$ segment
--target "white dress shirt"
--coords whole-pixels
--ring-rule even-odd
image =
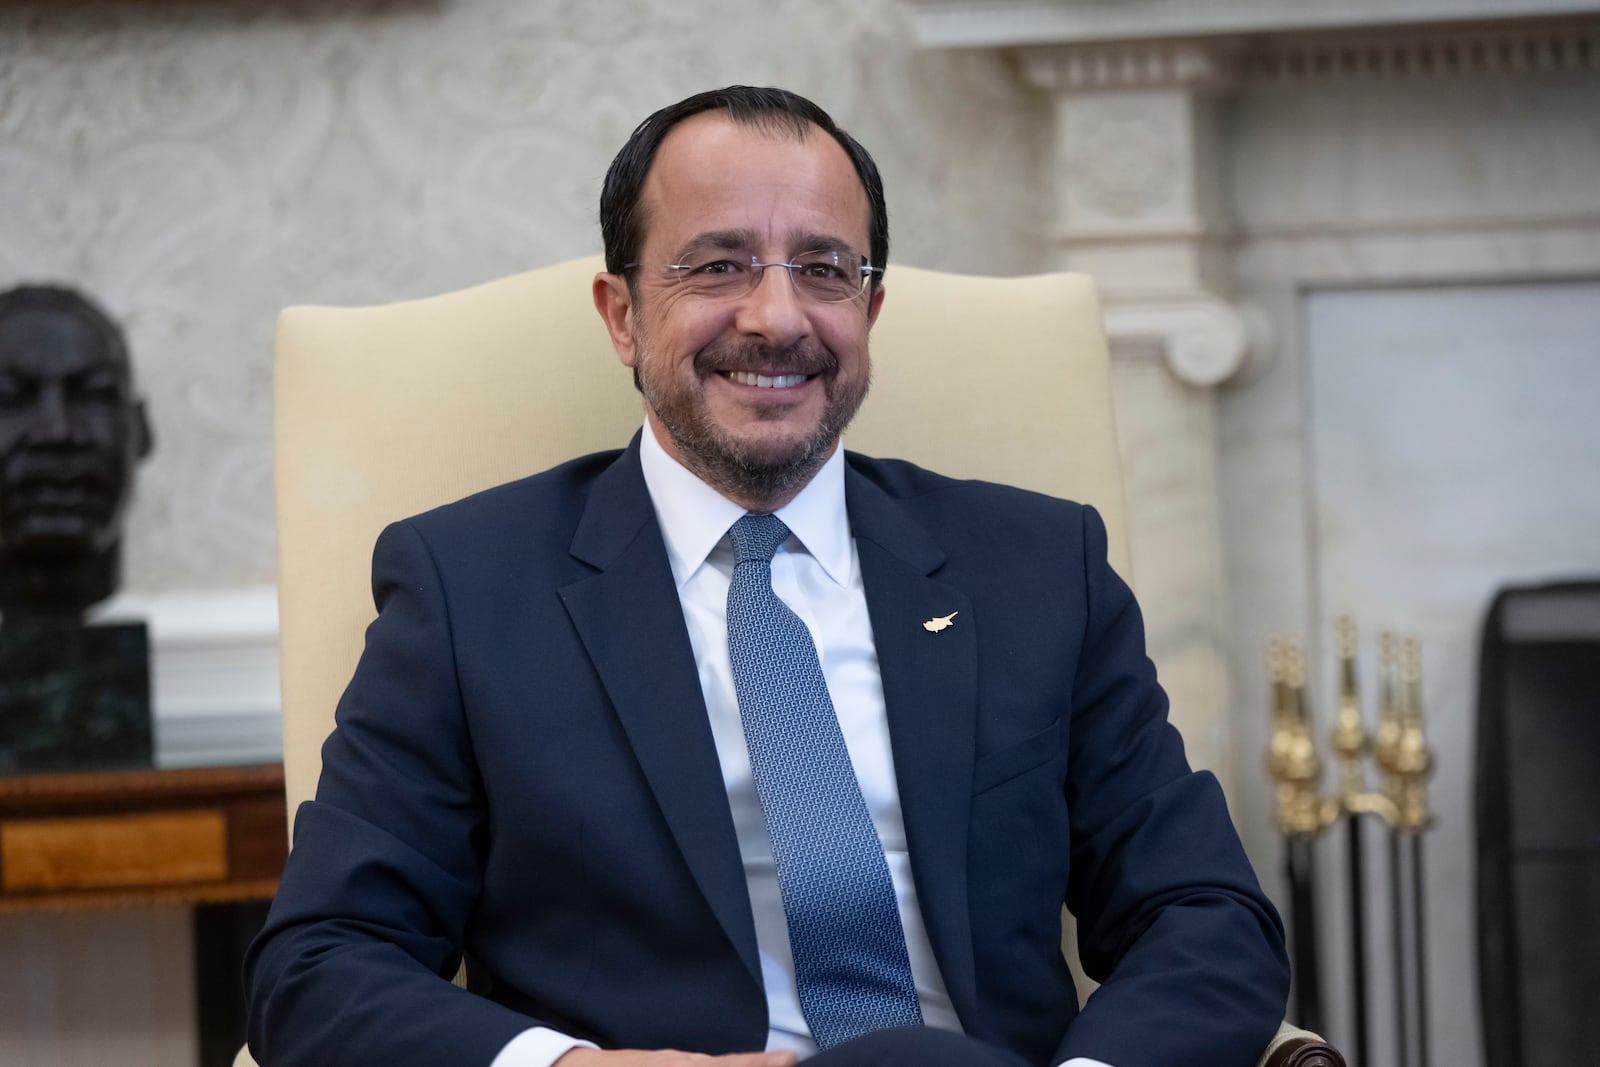
[[[909,863],[879,671],[858,560],[845,506],[843,449],[838,450],[791,503],[776,512],[792,533],[771,562],[773,590],[804,622],[816,642],[826,682],[862,793],[884,851],[895,892],[924,1024],[961,1031],[924,926]],[[726,531],[745,512],[668,456],[647,425],[641,437],[641,461],[683,610],[733,818],[750,897],[769,1012],[768,1049],[789,1049],[804,1057],[817,1051],[800,1009],[786,925],[770,844],[755,789],[732,676],[726,621],[726,601],[735,557]],[[563,1053],[584,1043],[538,1026],[516,1037],[490,1067],[548,1067]],[[1097,1061],[1075,1058],[1062,1067],[1108,1067]]]

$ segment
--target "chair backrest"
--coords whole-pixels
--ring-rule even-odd
[[[396,519],[595,450],[620,447],[642,423],[642,407],[626,370],[617,361],[590,298],[590,280],[603,266],[594,256],[437,297],[372,308],[291,307],[280,317],[277,342],[275,427],[284,752],[290,813],[312,795],[337,699],[353,671],[373,609],[369,581],[370,550],[381,527]],[[965,277],[893,266],[886,277],[888,297],[872,338],[874,388],[845,441],[855,451],[907,459],[951,475],[1002,481],[1094,504],[1106,518],[1114,566],[1127,575],[1122,493],[1110,399],[1106,350],[1097,297],[1087,277],[1061,274],[1012,279]]]

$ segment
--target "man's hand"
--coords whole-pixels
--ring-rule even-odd
[[[715,1056],[674,1050],[614,1050],[606,1051],[587,1048],[573,1048],[558,1058],[553,1067],[795,1067],[796,1055],[789,1051],[774,1051],[719,1055]]]

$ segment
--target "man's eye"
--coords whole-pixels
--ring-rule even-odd
[[[78,378],[73,384],[73,391],[76,396],[95,400],[112,401],[120,399],[121,389],[118,379],[113,374],[92,374]]]
[[[720,259],[692,266],[688,273],[692,276],[717,276],[732,275],[743,273],[746,268],[736,261],[727,259]]]
[[[0,374],[0,404],[10,405],[25,402],[31,392],[28,383],[10,374]]]
[[[806,277],[820,281],[828,281],[843,280],[846,276],[843,270],[834,264],[825,262],[817,262],[803,265],[802,271]]]

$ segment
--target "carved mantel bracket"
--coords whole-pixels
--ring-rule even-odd
[[[1245,311],[1232,302],[1225,244],[1228,230],[1218,169],[1216,97],[1229,83],[1238,46],[1232,39],[1060,44],[1029,48],[1021,53],[1021,70],[1029,82],[1051,95],[1055,140],[1051,188],[1051,265],[1094,274],[1104,294],[1108,332],[1117,354],[1158,354],[1184,384],[1209,388],[1227,380],[1245,364],[1253,337]]]
[[[1197,387],[1215,387],[1238,374],[1252,354],[1263,351],[1267,329],[1265,317],[1254,313],[1249,307],[1214,297],[1165,302],[1135,301],[1106,303],[1105,310],[1106,328],[1113,352],[1122,355],[1149,355],[1164,359],[1169,370],[1184,384]]]

